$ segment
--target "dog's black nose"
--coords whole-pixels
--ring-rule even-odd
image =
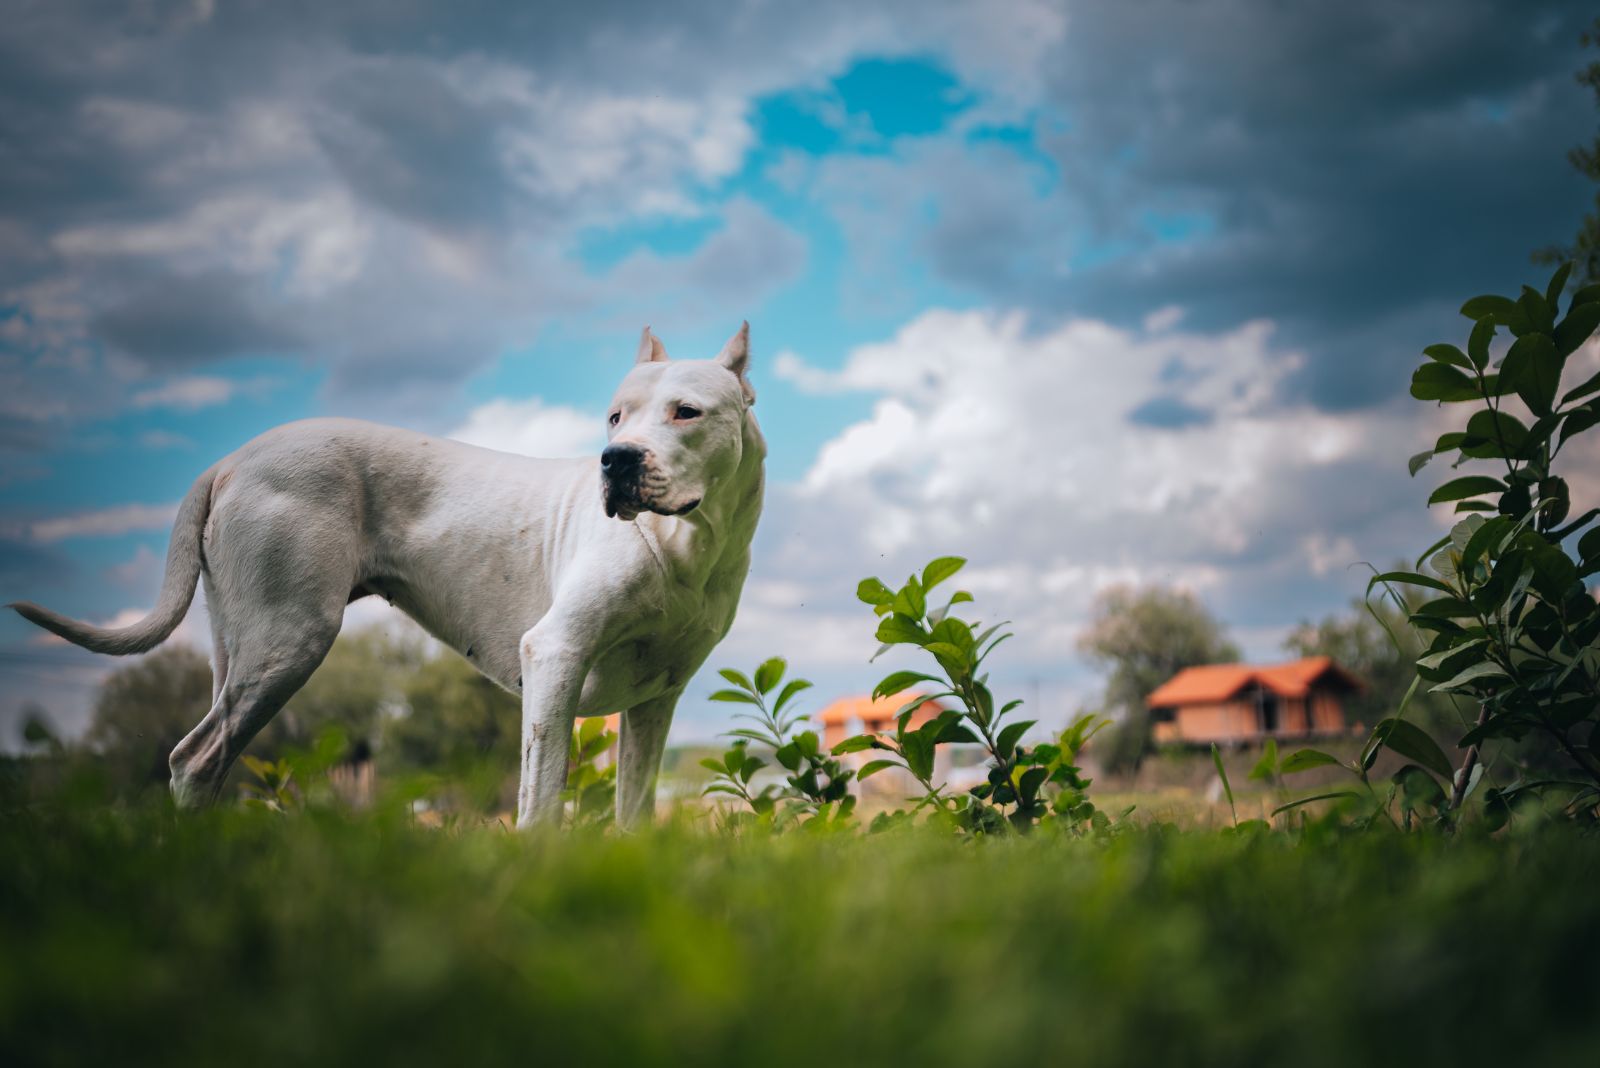
[[[600,461],[602,472],[613,477],[624,476],[639,468],[643,460],[643,450],[636,445],[614,444],[606,447],[601,454]]]

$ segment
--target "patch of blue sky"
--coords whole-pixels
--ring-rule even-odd
[[[894,58],[872,57],[860,59],[822,88],[795,88],[757,99],[751,119],[759,140],[745,171],[760,170],[785,151],[798,151],[817,156],[838,152],[884,153],[897,138],[928,136],[947,129],[958,115],[980,99],[933,57]]]
[[[1004,147],[1037,167],[1036,190],[1040,195],[1050,194],[1059,185],[1061,174],[1059,165],[1053,156],[1040,147],[1037,137],[1037,119],[1031,116],[1027,122],[1002,124],[986,123],[977,124],[965,131],[965,141],[972,146],[994,145]]]
[[[901,136],[925,136],[945,129],[954,117],[977,101],[977,97],[935,59],[930,57],[868,58],[860,60],[833,81],[833,87],[847,114],[863,116],[877,133],[889,139]]]
[[[577,235],[573,255],[589,274],[604,274],[637,252],[649,252],[663,257],[682,256],[692,252],[719,227],[721,219],[715,214],[709,213],[696,217],[664,216],[632,220],[611,226],[586,228]]]
[[[169,407],[125,408],[110,417],[77,429],[68,447],[53,451],[38,477],[19,479],[0,487],[0,509],[17,516],[42,516],[132,503],[155,504],[177,500],[204,468],[253,437],[274,426],[314,413],[314,395],[324,373],[295,362],[248,358],[205,370],[207,375],[261,384],[244,388],[222,403],[191,410]]]
[[[1146,209],[1138,215],[1138,221],[1143,230],[1162,243],[1179,244],[1204,239],[1215,235],[1218,227],[1215,217],[1206,212],[1164,212]]]

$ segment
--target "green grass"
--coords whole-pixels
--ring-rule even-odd
[[[1594,977],[1600,954],[1600,840],[1555,828],[1491,840],[1339,834],[1243,836],[1144,828],[1101,843],[1047,837],[968,844],[931,833],[727,838],[677,825],[634,837],[513,834],[490,828],[431,830],[394,816],[225,810],[177,821],[162,807],[47,806],[0,814],[0,1064],[686,1064],[1279,1064],[1283,1065],[1589,1063],[1600,1040]]]

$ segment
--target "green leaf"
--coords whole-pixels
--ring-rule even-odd
[[[1391,777],[1391,781],[1400,787],[1402,795],[1402,805],[1414,811],[1421,806],[1437,811],[1445,802],[1445,794],[1437,780],[1422,768],[1414,764],[1409,764],[1402,767]]]
[[[1529,286],[1523,286],[1518,304],[1523,311],[1531,328],[1530,333],[1534,331],[1545,333],[1553,331],[1555,319],[1554,310],[1541,293]]]
[[[842,741],[833,747],[831,751],[833,755],[844,755],[879,747],[883,744],[875,735],[856,735]]]
[[[905,735],[901,742],[902,753],[907,767],[915,777],[924,782],[929,781],[933,774],[935,739],[932,734],[917,731]]]
[[[1002,760],[1009,760],[1015,748],[1017,742],[1036,721],[1017,721],[1007,725],[999,732],[996,743],[996,755]]]
[[[1454,367],[1435,362],[1422,365],[1414,372],[1410,389],[1411,394],[1415,399],[1447,402],[1455,402],[1479,399],[1481,394],[1473,379]]]
[[[1211,751],[1213,762],[1220,779],[1229,804],[1234,823],[1237,824],[1237,815],[1233,791],[1223,764],[1218,747],[1212,742]]]
[[[905,670],[892,673],[879,682],[870,695],[875,699],[897,695],[918,682],[926,682],[941,683],[936,677],[915,671]]]
[[[1430,449],[1416,454],[1409,458],[1408,463],[1408,469],[1411,476],[1415,476],[1417,472],[1428,463],[1435,454],[1435,450]]]
[[[1573,307],[1563,321],[1556,327],[1554,335],[1555,345],[1558,355],[1565,357],[1577,350],[1594,332],[1600,325],[1600,303],[1588,303]]]
[[[914,620],[920,620],[926,613],[926,599],[925,594],[915,576],[911,576],[893,599],[893,610]]]
[[[1469,666],[1447,681],[1430,687],[1430,692],[1473,692],[1488,683],[1508,678],[1504,670],[1492,662],[1480,661]]]
[[[927,634],[917,622],[897,612],[882,619],[875,633],[877,640],[886,644],[908,644],[924,645],[929,639]]]
[[[971,730],[958,720],[948,723],[939,733],[936,740],[939,744],[959,743],[964,744],[978,744],[982,740]]]
[[[1579,554],[1582,559],[1587,560],[1600,554],[1600,525],[1588,531],[1580,537],[1578,544]]]
[[[1373,737],[1382,745],[1401,755],[1417,762],[1447,780],[1451,778],[1453,770],[1449,760],[1431,736],[1415,725],[1397,718],[1389,718],[1381,721],[1374,730]]]
[[[1446,593],[1453,593],[1452,588],[1437,578],[1423,574],[1400,571],[1380,573],[1368,582],[1368,591],[1378,585],[1389,582],[1420,586]]]
[[[1268,737],[1260,758],[1250,771],[1248,776],[1249,780],[1268,781],[1277,773],[1278,757],[1278,747],[1275,739]]]
[[[714,701],[723,702],[742,703],[759,706],[759,700],[747,693],[736,690],[723,689],[712,693],[708,699]]]
[[[1424,354],[1434,361],[1467,369],[1473,369],[1473,364],[1459,348],[1450,344],[1435,344],[1427,347],[1423,350]]]
[[[949,578],[959,571],[966,562],[965,558],[949,556],[935,559],[925,567],[922,574],[921,585],[924,590],[932,590],[935,586]]]
[[[723,774],[725,770],[725,765],[720,761],[713,758],[704,758],[699,761],[699,765],[717,774]]]
[[[1553,308],[1558,307],[1560,297],[1564,290],[1573,268],[1573,261],[1568,261],[1561,264],[1554,273],[1544,294],[1544,298],[1548,305]]]
[[[967,659],[967,651],[949,642],[930,641],[923,647],[929,652],[940,658],[942,663],[947,660],[956,665],[964,665]]]
[[[1468,345],[1468,354],[1475,368],[1481,370],[1488,365],[1490,358],[1490,346],[1496,334],[1496,325],[1491,317],[1476,322],[1470,334]]]
[[[857,774],[857,781],[864,781],[870,777],[886,769],[905,766],[896,761],[887,759],[872,760],[863,765]]]
[[[1570,438],[1591,428],[1600,422],[1600,397],[1572,410],[1564,413],[1560,441],[1562,445]],[[1588,306],[1600,308],[1600,304]]]
[[[754,683],[755,689],[764,695],[771,691],[781,679],[787,667],[785,659],[774,657],[762,663],[756,670],[754,677]]]
[[[1444,597],[1428,601],[1417,607],[1410,615],[1413,620],[1429,618],[1447,619],[1464,618],[1474,618],[1477,614],[1471,605],[1455,597]]]
[[[801,762],[801,751],[799,745],[793,741],[775,750],[774,755],[778,762],[786,769],[792,772],[799,769]]]
[[[1559,385],[1562,363],[1552,339],[1547,335],[1540,333],[1530,333],[1519,337],[1508,352],[1500,368],[1501,381],[1505,388],[1515,391],[1537,416],[1550,413]]]
[[[796,678],[791,680],[784,686],[773,706],[774,714],[781,712],[791,699],[799,693],[812,687],[812,683],[808,680]]]
[[[1483,494],[1504,492],[1507,487],[1502,480],[1483,475],[1472,475],[1454,479],[1441,486],[1431,494],[1428,501],[1428,505],[1458,500]]]
[[[915,696],[903,705],[896,713],[895,718],[900,723],[902,731],[912,714],[926,704],[937,700],[939,695],[925,695]]]
[[[1360,796],[1357,792],[1345,790],[1315,795],[1293,801],[1274,809],[1271,815],[1275,817],[1280,814],[1305,805],[1324,800],[1355,798]]]
[[[751,682],[743,673],[731,668],[719,669],[719,674],[727,681],[747,691],[755,692],[755,688]]]
[[[857,595],[859,600],[872,605],[882,605],[891,603],[894,595],[878,578],[865,578],[858,584]]]
[[[1566,404],[1600,390],[1600,372],[1586,380],[1578,386],[1564,394],[1561,403]],[[1600,307],[1600,303],[1597,303],[1596,307]]]
[[[1284,758],[1279,768],[1279,775],[1288,775],[1323,766],[1336,765],[1340,763],[1336,758],[1322,751],[1306,748],[1302,748]]]
[[[1031,805],[1037,796],[1039,788],[1045,781],[1049,774],[1048,769],[1041,767],[1031,767],[1020,776],[1017,786],[1021,805],[1025,807]]]
[[[1516,457],[1529,438],[1529,430],[1521,421],[1508,413],[1485,409],[1474,413],[1467,423],[1467,433],[1470,438],[1482,439],[1483,444],[1474,444],[1461,450],[1474,458]]]
[[[1481,320],[1487,317],[1492,317],[1505,324],[1507,317],[1521,315],[1516,302],[1509,298],[1497,295],[1484,295],[1467,300],[1460,310],[1462,315],[1470,319]]]
[[[1488,639],[1482,638],[1475,638],[1467,641],[1424,656],[1416,661],[1418,667],[1429,670],[1440,670],[1450,661],[1485,644]]]

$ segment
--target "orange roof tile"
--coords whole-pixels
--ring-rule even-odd
[[[1253,682],[1282,697],[1295,698],[1304,697],[1314,683],[1330,675],[1348,688],[1357,690],[1365,688],[1359,679],[1325,656],[1317,656],[1275,665],[1218,664],[1193,667],[1182,670],[1148,696],[1146,703],[1149,708],[1226,701]]]
[[[814,719],[825,725],[846,723],[854,719],[860,719],[864,722],[881,722],[891,720],[904,705],[925,691],[909,690],[875,700],[866,695],[842,698],[825,707]],[[935,715],[945,710],[945,706],[937,701],[930,701],[919,708],[918,715]]]

